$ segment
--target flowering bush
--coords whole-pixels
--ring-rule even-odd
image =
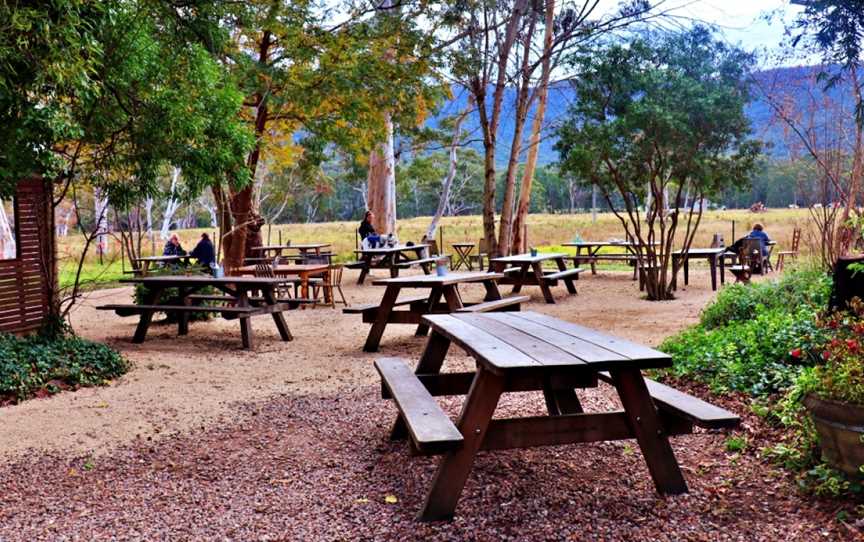
[[[817,318],[817,326],[825,331],[827,340],[806,353],[798,348],[792,350],[789,356],[808,357],[818,360],[818,364],[802,372],[797,383],[801,393],[814,393],[824,399],[846,402],[858,405],[864,405],[864,302],[856,298],[850,304],[850,311],[841,313],[837,312]]]

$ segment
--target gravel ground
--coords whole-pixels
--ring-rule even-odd
[[[455,521],[424,524],[414,521],[433,473],[437,459],[408,456],[405,443],[392,443],[385,438],[395,410],[378,396],[378,387],[364,386],[340,395],[281,396],[255,405],[237,404],[213,426],[153,440],[145,437],[98,457],[40,453],[0,465],[0,540],[449,540],[781,540],[785,541],[854,540],[853,531],[833,521],[834,509],[797,495],[788,479],[750,453],[730,455],[723,451],[723,434],[702,433],[674,438],[675,450],[690,486],[690,494],[663,498],[656,494],[637,447],[630,441],[480,454],[462,496]],[[533,393],[507,395],[499,415],[529,415],[541,412],[542,396]],[[610,388],[602,387],[582,394],[588,411],[615,406]],[[458,410],[458,400],[447,400],[445,406],[452,414]]]

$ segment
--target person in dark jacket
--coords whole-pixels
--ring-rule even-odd
[[[370,211],[367,210],[364,216],[364,218],[358,230],[361,240],[368,240],[370,248],[376,248],[380,243],[380,237],[372,224],[375,215]]]
[[[209,268],[216,260],[214,246],[207,233],[202,233],[200,241],[198,243],[189,255],[196,258],[199,264]]]
[[[163,256],[186,256],[186,251],[182,247],[179,240],[178,236],[173,233],[169,240],[166,244],[163,249]]]

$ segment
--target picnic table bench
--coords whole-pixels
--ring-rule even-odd
[[[430,274],[430,265],[436,262],[436,258],[422,256],[428,248],[429,244],[416,244],[411,246],[405,245],[399,245],[391,247],[380,247],[372,249],[358,249],[354,251],[358,256],[359,260],[346,265],[346,267],[361,270],[358,280],[358,284],[363,284],[367,275],[372,268],[389,269],[391,277],[398,277],[400,270],[418,266],[422,268],[424,274]]]
[[[386,286],[381,302],[343,308],[343,314],[361,314],[363,323],[372,323],[363,351],[370,352],[377,351],[387,324],[402,324],[417,325],[416,335],[421,336],[428,332],[428,326],[422,322],[423,315],[460,312],[519,311],[521,303],[529,301],[528,296],[514,296],[503,299],[498,289],[496,281],[503,278],[503,274],[479,272],[467,272],[463,273],[449,273],[443,276],[433,275],[414,276],[375,280],[372,284]],[[483,303],[464,303],[458,289],[459,284],[482,283],[486,292]],[[399,295],[402,289],[428,289],[428,294],[399,299]],[[398,307],[407,307],[407,310],[394,310]]]
[[[558,280],[563,280],[569,294],[576,294],[577,292],[574,282],[583,269],[577,267],[568,269],[565,262],[566,254],[558,253],[540,253],[533,255],[528,253],[490,259],[490,270],[504,274],[504,278],[500,280],[500,284],[508,284],[513,285],[512,293],[519,293],[524,285],[539,286],[547,303],[554,304],[555,300],[550,288],[557,285]],[[544,261],[554,261],[559,271],[544,271],[542,265]]]
[[[283,341],[294,340],[281,312],[297,306],[300,301],[287,302],[277,298],[275,291],[281,280],[277,279],[242,277],[227,277],[219,278],[201,275],[191,276],[166,275],[123,279],[119,282],[144,284],[148,290],[141,304],[109,304],[98,306],[96,310],[113,310],[119,317],[141,315],[132,342],[142,343],[145,339],[154,314],[158,312],[178,313],[178,335],[188,335],[189,314],[197,312],[209,312],[218,313],[229,319],[239,318],[243,348],[250,350],[253,346],[251,317],[270,313]],[[167,303],[159,303],[162,292],[168,288],[178,288],[178,296]],[[217,299],[196,294],[205,287],[213,287],[224,293]],[[229,302],[230,306],[202,305],[204,300],[219,300]],[[253,292],[261,292],[262,296],[253,296]]]
[[[432,331],[415,371],[400,358],[379,358],[374,364],[382,379],[382,397],[393,400],[399,412],[390,432],[391,439],[408,439],[415,454],[443,455],[418,518],[428,522],[452,517],[478,451],[628,439],[636,439],[658,492],[668,494],[686,493],[687,486],[667,437],[693,432],[694,425],[710,429],[735,428],[741,421],[735,414],[642,376],[641,370],[671,366],[671,358],[662,352],[584,327],[533,312],[506,313],[427,315],[423,319]],[[492,418],[502,393],[542,390],[548,415],[507,419]],[[624,409],[599,413],[584,413],[575,389],[596,386],[600,380],[614,385]],[[476,372],[441,372],[450,345],[454,343],[476,359]],[[455,424],[441,408],[434,396],[468,395]]]

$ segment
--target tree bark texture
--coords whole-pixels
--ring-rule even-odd
[[[537,103],[533,119],[528,151],[520,188],[520,195],[513,227],[513,235],[512,252],[521,253],[527,251],[526,240],[523,235],[529,209],[533,180],[539,155],[540,139],[548,97],[548,88],[551,71],[551,60],[554,31],[554,20],[555,0],[547,0],[545,7],[545,27],[541,77],[537,90]]]
[[[388,112],[385,116],[385,139],[370,153],[367,178],[368,190],[368,204],[375,217],[373,225],[378,232],[382,234],[396,233],[396,198],[394,142],[393,125],[391,117]]]

